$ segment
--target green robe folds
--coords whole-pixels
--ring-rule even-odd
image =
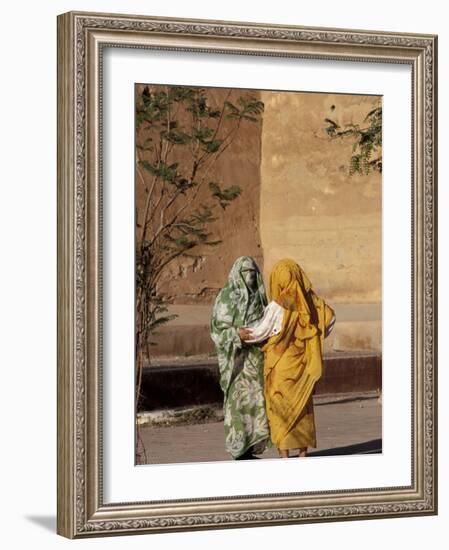
[[[239,257],[231,269],[227,283],[216,298],[211,321],[211,336],[216,346],[220,375],[220,384],[224,394],[224,415],[225,445],[227,452],[236,460],[248,451],[255,454],[262,453],[270,442],[269,428],[265,408],[263,381],[263,367],[264,361],[263,352],[255,344],[246,344],[240,339],[239,328],[247,326],[261,318],[267,302],[262,276],[253,259],[249,257]]]

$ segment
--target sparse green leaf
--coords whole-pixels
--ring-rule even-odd
[[[328,118],[323,120],[329,125],[324,129],[330,138],[346,138],[350,137],[354,138],[353,151],[349,164],[349,174],[352,175],[356,173],[366,175],[374,170],[382,173],[382,158],[381,154],[382,140],[382,107],[380,106],[373,109],[365,116],[364,121],[369,123],[368,127],[361,128],[360,124],[351,123],[342,128],[334,121]],[[375,161],[370,161],[374,153],[378,156]]]

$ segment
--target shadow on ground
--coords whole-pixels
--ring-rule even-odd
[[[375,439],[369,441],[358,444],[356,444],[317,451],[314,451],[307,453],[307,456],[337,456],[342,455],[365,454],[375,454],[382,453],[382,439]]]
[[[29,521],[38,525],[48,531],[55,533],[56,531],[56,516],[42,516],[33,515],[24,517]]]

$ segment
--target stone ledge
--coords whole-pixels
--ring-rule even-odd
[[[182,363],[181,357],[172,363],[166,362],[143,369],[142,392],[144,396],[138,410],[153,410],[194,405],[199,405],[222,402],[223,396],[219,383],[219,372],[216,360],[211,358],[205,358],[200,362],[195,363],[189,362]],[[324,361],[324,373],[322,378],[316,386],[316,395],[377,391],[382,388],[382,362],[380,354],[360,353],[326,355]]]

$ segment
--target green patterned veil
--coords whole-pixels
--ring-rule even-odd
[[[268,424],[266,418],[263,390],[263,353],[257,345],[247,344],[241,341],[239,331],[241,327],[248,326],[262,317],[267,304],[267,300],[262,276],[256,263],[251,257],[241,256],[234,262],[225,285],[217,296],[214,306],[210,325],[211,337],[216,346],[220,378],[220,384],[224,394],[226,449],[236,459],[251,448],[253,453],[262,452],[265,448],[269,438]]]
[[[214,307],[211,324],[211,336],[216,345],[221,377],[221,386],[226,395],[231,375],[229,362],[243,346],[237,330],[243,326],[248,326],[262,317],[267,303],[267,299],[262,276],[256,263],[251,257],[243,256],[235,260],[228,277],[228,281],[217,296]],[[255,278],[248,284],[246,274],[249,270],[255,272]]]

